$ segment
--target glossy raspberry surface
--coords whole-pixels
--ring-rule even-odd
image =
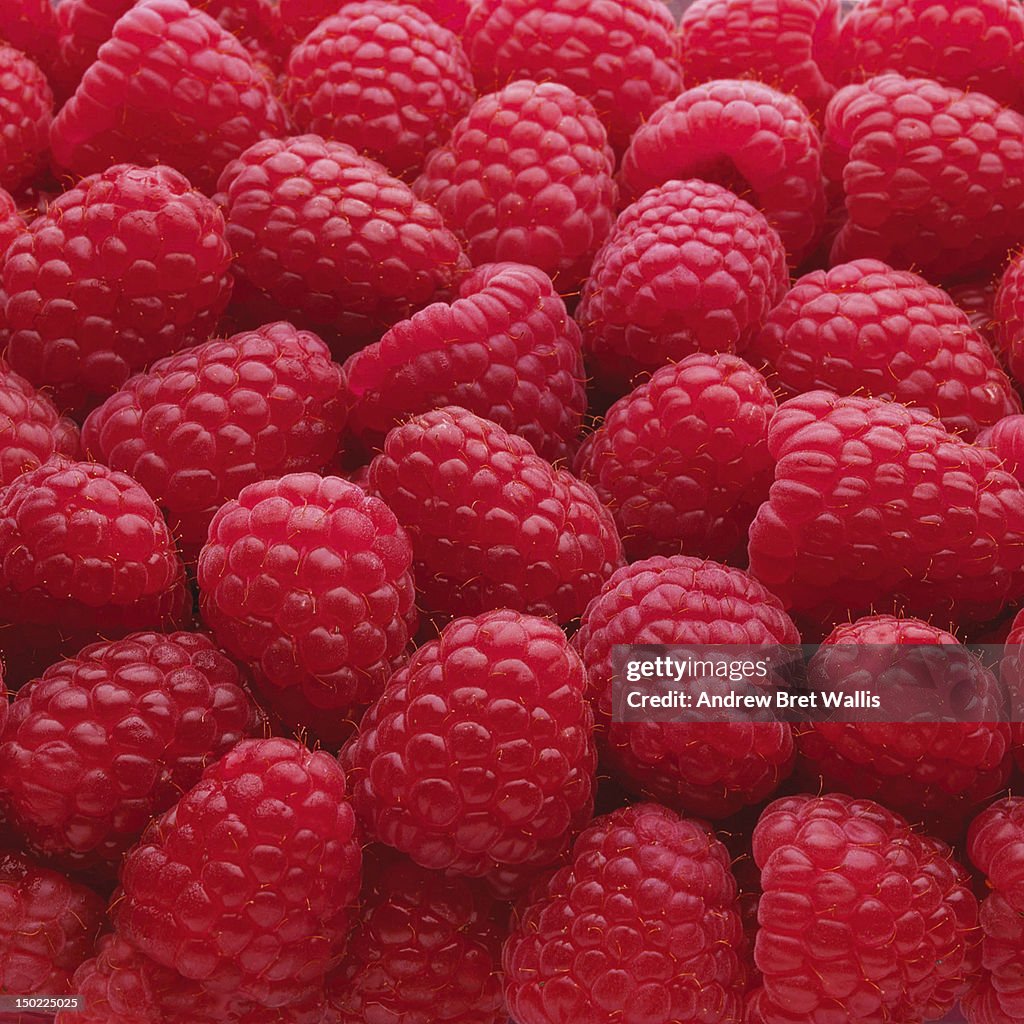
[[[696,353],[659,370],[609,409],[600,426],[583,444],[573,465],[578,476],[593,487],[601,501],[612,511],[628,558],[632,560],[657,555],[690,554],[722,560],[743,556],[748,526],[767,493],[775,472],[767,443],[768,424],[776,409],[776,401],[764,378],[745,361],[733,355]]]
[[[583,664],[555,623],[505,609],[451,622],[436,640],[420,646],[406,666],[395,674],[342,753],[358,818],[371,836],[407,854],[421,866],[477,878],[511,869],[524,872],[554,863],[592,814],[596,756],[592,738],[593,718],[585,696],[586,678]]]
[[[1016,911],[1024,911],[1024,834],[1024,800],[1018,797],[1011,797],[994,803],[975,818],[971,824],[969,838],[969,849],[971,860],[986,877],[990,886],[1002,895]]]
[[[15,189],[27,182],[44,164],[53,109],[53,94],[43,72],[26,54],[0,42],[0,122],[3,126],[0,136],[0,187],[9,190]],[[0,40],[4,34],[0,26]]]
[[[425,613],[439,619],[497,608],[510,608],[567,623],[580,615],[607,578],[622,562],[621,544],[611,516],[592,489],[564,470],[555,470],[525,440],[458,406],[417,415],[389,433],[382,453],[370,464],[369,488],[390,506],[412,541],[419,604]]]
[[[171,167],[119,164],[82,180],[55,199],[10,246],[0,269],[0,344],[6,344],[9,365],[39,387],[49,386],[60,406],[84,414],[151,361],[209,336],[231,295],[231,254],[222,214],[211,200],[193,189],[187,179]]]
[[[414,186],[418,196],[436,205],[447,225],[464,239],[472,264],[513,261],[535,265],[550,275],[559,291],[575,290],[587,275],[592,259],[614,222],[615,187],[612,178],[614,161],[605,130],[590,103],[562,84],[521,79],[478,99],[453,131],[448,143],[432,152]]]
[[[145,373],[135,376],[86,419],[83,445],[93,458],[132,475],[162,507],[184,553],[193,562],[206,539],[209,523],[218,508],[252,482],[293,472],[321,470],[336,451],[345,415],[342,374],[324,343],[315,335],[282,322],[212,341],[153,363]]]
[[[137,950],[208,989],[276,1007],[314,995],[322,987],[334,944],[344,936],[360,882],[361,852],[343,773],[333,756],[311,751],[290,739],[245,740],[206,770],[202,778],[169,812],[154,820],[138,846],[126,858],[121,878],[124,895],[113,908],[116,927]]]
[[[337,14],[340,7],[335,0],[280,0],[278,6],[280,29],[280,44],[286,53],[313,30],[324,18]],[[408,6],[414,6],[424,11],[437,23],[460,35],[470,6],[469,0],[410,0]]]
[[[25,229],[26,225],[19,212],[17,201],[6,191],[0,188],[0,260],[10,245]]]
[[[580,432],[586,407],[580,331],[545,273],[523,264],[490,264],[473,271],[460,285],[458,298],[450,304],[435,303],[392,328],[381,340],[350,357],[344,367],[351,405],[347,427],[368,446],[379,447],[387,431],[415,412],[456,404],[489,419],[528,440],[540,455],[551,460],[565,458]]]
[[[976,440],[977,446],[990,449],[998,458],[1004,470],[1024,482],[1024,415],[1017,414],[1005,417],[980,433]]]
[[[1019,252],[1011,258],[999,279],[993,307],[992,315],[995,344],[1003,355],[1011,372],[1018,383],[1024,380],[1024,252]]]

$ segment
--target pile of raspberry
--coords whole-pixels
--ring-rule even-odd
[[[1024,5],[999,0],[0,0],[0,997],[79,997],[46,1024],[1020,1024],[1024,1008],[1024,564]],[[971,703],[959,718],[808,722],[767,714],[624,721],[615,687],[621,645],[788,650],[814,644],[803,670],[847,690],[935,647],[947,674],[929,682],[936,700]],[[2,1024],[41,1019],[0,1007]]]

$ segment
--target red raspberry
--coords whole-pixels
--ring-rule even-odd
[[[866,614],[895,611],[943,622],[991,622],[1008,603],[1024,595],[1024,494],[1019,483],[1001,469],[995,455],[947,433],[927,412],[877,400],[815,391],[783,403],[770,425],[767,444],[776,464],[775,483],[749,529],[750,572],[780,597],[796,618],[828,633],[834,624]]]
[[[280,66],[276,52],[280,33],[278,8],[273,0],[199,0],[193,6],[198,6],[241,42],[252,57],[255,65],[273,80]]]
[[[259,139],[282,133],[287,120],[273,94],[271,84],[257,67],[243,45],[208,15],[191,7],[187,0],[141,0],[116,22],[111,37],[84,76],[75,93],[54,120],[51,141],[54,161],[59,168],[77,175],[91,174],[119,162],[166,163],[185,173],[196,186],[209,191],[224,166]]]
[[[930,410],[947,428],[970,438],[1002,417],[1021,411],[1020,401],[987,341],[970,326],[970,321],[947,294],[912,272],[896,270],[879,261],[864,259],[800,277],[769,316],[747,352],[753,363],[767,362],[769,380],[788,396],[818,389],[883,398]]]
[[[962,1010],[970,1024],[1016,1024],[1024,1013],[1024,916],[997,892],[987,896],[981,905],[980,918],[982,933],[982,972],[973,991],[962,1001]]]
[[[423,867],[477,877],[514,869],[523,873],[552,863],[564,853],[572,837],[592,816],[596,755],[592,739],[593,717],[584,695],[586,680],[584,666],[554,622],[504,609],[450,622],[437,639],[420,646],[406,667],[396,672],[340,756],[348,772],[355,811],[371,835],[405,853]]]
[[[118,165],[81,181],[54,201],[9,248],[0,271],[0,344],[5,343],[11,367],[37,385],[53,388],[58,403],[86,412],[154,359],[207,337],[228,301],[232,284],[228,270],[231,258],[223,217],[213,202],[195,190],[183,176],[171,168]]]
[[[741,966],[736,951],[743,938],[736,902],[736,886],[726,849],[701,824],[679,818],[668,809],[652,804],[639,804],[596,819],[574,844],[572,861],[557,872],[524,911],[504,950],[505,988],[509,1008],[519,1024],[550,1024],[554,1021],[606,1024],[621,1021],[699,1021],[703,1024],[728,1024],[741,1018]]]
[[[764,984],[753,996],[752,1019],[765,1024],[803,1024],[828,1021],[832,1024],[941,1019],[967,987],[977,963],[977,904],[962,870],[943,843],[912,833],[905,821],[874,802],[840,795],[785,797],[768,806],[754,830],[753,851],[763,882],[755,956]]]
[[[3,256],[14,240],[26,230],[26,225],[19,211],[17,203],[9,193],[0,188],[0,265],[2,265]]]
[[[968,281],[952,285],[946,290],[957,306],[966,313],[973,327],[995,348],[997,355],[1002,353],[997,345],[994,318],[994,308],[996,292],[998,282],[993,281],[986,277],[979,280]]]
[[[20,852],[0,850],[0,991],[25,996],[37,994],[58,995],[69,992],[71,975],[90,954],[95,940],[103,925],[104,901],[94,892],[54,871],[36,864]]]
[[[1016,0],[971,0],[970,4],[951,0],[861,0],[852,7],[842,26],[839,48],[839,80],[842,84],[861,81],[886,71],[895,71],[910,77],[930,78],[964,91],[984,93],[1003,104],[1020,106],[1024,99],[1024,11]]]
[[[786,254],[777,234],[756,209],[721,186],[697,180],[672,181],[649,191],[620,215],[608,240],[597,254],[577,312],[589,367],[603,389],[618,396],[639,372],[653,370],[696,351],[734,351],[745,348],[788,285]]]
[[[83,428],[83,446],[98,460],[133,476],[163,509],[190,563],[206,540],[209,523],[218,508],[252,482],[293,472],[321,470],[335,453],[345,413],[342,370],[332,362],[327,346],[315,335],[281,322],[223,340],[215,340],[154,363],[146,373],[136,376],[88,417]]]
[[[22,473],[35,469],[55,455],[73,459],[79,455],[79,434],[77,426],[70,420],[61,416],[47,394],[38,391],[26,380],[0,360],[0,486],[6,486]]]
[[[375,847],[368,853],[360,909],[360,920],[348,941],[345,958],[333,976],[328,989],[333,1011],[332,1024],[361,1024],[377,1018],[398,1024],[505,1024],[499,969],[502,935],[497,924],[497,907],[478,882],[428,871],[385,847]]]
[[[598,430],[586,440],[575,460],[576,474],[592,485],[601,501],[612,510],[628,559],[635,560],[657,554],[689,553],[724,560],[745,546],[747,529],[759,505],[766,499],[775,468],[767,447],[767,426],[776,409],[775,399],[761,375],[743,360],[731,355],[697,353],[662,369],[610,408]]]
[[[218,510],[209,527],[209,541],[199,557],[198,579],[203,617],[225,650],[251,665],[261,697],[291,726],[306,727],[325,741],[338,742],[351,730],[353,719],[371,702],[403,655],[417,624],[409,539],[387,506],[347,480],[304,473],[250,484]]]
[[[347,145],[308,135],[257,143],[226,169],[218,184],[227,221],[227,237],[235,254],[241,303],[257,323],[286,317],[297,325],[317,331],[338,351],[348,353],[378,339],[387,328],[433,301],[446,298],[466,262],[458,241],[432,206],[418,200],[408,187]]]
[[[480,91],[495,91],[516,78],[527,78],[542,82],[559,82],[590,101],[606,127],[612,145],[621,153],[635,130],[663,103],[677,94],[681,87],[678,63],[678,47],[671,13],[657,0],[625,0],[616,4],[597,0],[483,0],[474,4],[465,28],[465,43]]]
[[[836,0],[697,0],[687,6],[680,23],[681,55],[684,79],[690,84],[717,79],[744,78],[759,80],[802,101],[812,114],[820,115],[835,90],[833,80],[840,21],[840,3]]]
[[[449,226],[465,239],[472,264],[509,261],[533,264],[549,274],[560,291],[574,290],[587,275],[595,253],[614,223],[614,158],[603,127],[590,103],[561,84],[518,80],[500,91],[481,97],[455,127],[448,144],[431,153],[414,187],[420,197],[435,204]]]
[[[0,495],[0,620],[7,626],[0,639],[8,666],[18,683],[64,654],[69,656],[99,637],[116,638],[137,630],[173,626],[188,620],[187,597],[182,564],[163,518],[146,491],[127,475],[93,464],[54,460],[18,477]]]
[[[906,703],[905,713],[891,722],[819,721],[797,730],[801,770],[809,792],[838,790],[858,797],[885,800],[886,806],[914,820],[924,820],[932,832],[954,839],[963,834],[970,812],[1007,785],[1011,769],[1009,725],[996,723],[1002,712],[1002,691],[995,677],[949,633],[920,620],[881,615],[838,626],[810,661],[811,688],[842,692],[864,686],[864,679],[879,686],[898,677],[920,678],[922,686],[936,687],[938,680],[948,680],[945,691],[931,692],[929,721],[915,721],[908,689],[892,698]],[[935,706],[952,707],[954,686],[968,690],[984,720],[970,723],[940,719]],[[946,646],[947,652],[927,651],[917,660],[900,653],[901,645]]]
[[[999,1002],[999,996],[994,989],[991,975],[986,972],[976,980],[975,987],[961,999],[960,1012],[969,1024],[1016,1024],[1015,1020],[1004,1013]],[[1017,927],[1016,923],[1008,931],[1024,945],[1024,922]],[[984,922],[989,905],[999,898],[994,897],[984,900],[981,906],[980,917]],[[983,947],[988,947],[990,943],[983,938]],[[1015,940],[1013,946],[1015,952],[1017,948]]]
[[[758,206],[779,234],[794,266],[813,251],[825,221],[825,199],[821,171],[821,140],[802,103],[759,82],[722,80],[694,86],[658,109],[636,133],[621,163],[620,179],[625,198],[633,199],[650,189],[672,179],[699,178],[720,183]]]
[[[869,256],[901,268],[912,266],[929,279],[952,279],[996,267],[1024,233],[1024,116],[977,92],[965,93],[927,79],[908,79],[890,73],[840,90],[826,110],[825,171],[830,180],[842,184],[847,220],[831,246],[832,265]]]
[[[0,8],[0,39],[27,54],[49,73],[55,61],[57,30],[54,6],[51,0],[7,0]]]
[[[284,83],[284,99],[299,129],[335,138],[382,162],[397,177],[415,176],[429,151],[447,140],[455,123],[467,113],[475,97],[471,68],[458,39],[421,10],[408,4],[370,0],[345,4],[337,14],[322,21],[291,53]]]
[[[388,433],[383,452],[370,464],[370,489],[388,503],[412,539],[419,602],[424,611],[440,619],[505,607],[568,622],[579,616],[607,578],[622,562],[622,548],[612,518],[589,486],[542,460],[525,440],[458,406],[420,414]]]
[[[0,743],[0,797],[12,823],[41,853],[79,865],[115,870],[124,852],[139,838],[151,817],[167,809],[198,780],[204,767],[262,724],[237,668],[202,634],[180,633],[141,633],[119,640],[89,645],[75,657],[52,665],[41,677],[18,691],[10,710],[9,726]]]
[[[280,0],[281,41],[286,52],[318,26],[323,19],[339,13],[339,0]],[[466,20],[470,0],[406,0],[406,6],[414,6],[423,10],[437,23],[456,33],[461,32]]]
[[[1024,485],[1024,415],[1012,415],[1002,419],[978,435],[975,443],[980,447],[990,449],[997,457],[1003,470],[1014,476]]]
[[[459,298],[450,304],[435,303],[392,328],[379,342],[353,355],[344,366],[352,404],[348,426],[369,447],[379,447],[387,432],[411,414],[456,403],[527,439],[541,456],[553,461],[566,457],[580,432],[586,405],[580,332],[546,274],[537,268],[514,264],[490,264],[473,271],[460,285]]]
[[[976,817],[971,824],[968,838],[969,854],[972,862],[986,876],[989,887],[999,893],[1017,913],[1024,915],[1024,798],[1011,797],[996,802]]]
[[[23,53],[9,46],[0,44],[0,123],[4,127],[0,137],[0,184],[4,189],[13,190],[26,183],[42,166],[48,146],[48,136],[53,110],[53,96],[44,74],[34,62]]]
[[[1002,273],[995,297],[992,316],[996,347],[1003,355],[1014,378],[1019,384],[1024,383],[1024,250],[1015,254]]]
[[[332,958],[332,946],[343,940],[349,921],[349,909],[359,891],[361,852],[353,811],[347,797],[344,774],[334,757],[286,739],[245,740],[205,771],[202,780],[151,826],[125,860],[122,872],[123,897],[111,906],[115,924],[125,938],[145,955],[214,991],[277,1008],[313,995],[321,988]]]
[[[770,720],[702,721],[698,712],[684,721],[613,722],[614,647],[623,644],[719,644],[772,645],[800,643],[799,634],[777,599],[743,571],[695,558],[657,556],[616,571],[587,609],[573,642],[587,667],[591,698],[604,753],[621,784],[644,796],[704,817],[723,818],[770,795],[791,771],[795,751],[789,724]]]

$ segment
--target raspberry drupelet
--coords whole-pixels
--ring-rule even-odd
[[[49,134],[54,102],[52,91],[42,70],[24,53],[0,42],[0,168],[0,187],[12,191],[27,183],[44,164],[49,142]],[[4,34],[0,28],[0,40]]]

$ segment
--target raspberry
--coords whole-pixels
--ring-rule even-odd
[[[38,391],[26,380],[0,360],[0,486],[5,486],[23,473],[38,467],[56,454],[73,460],[79,453],[79,434],[77,426],[70,420],[61,416],[47,395]]]
[[[79,182],[54,201],[9,248],[0,271],[0,343],[6,343],[10,366],[37,386],[52,387],[58,403],[86,412],[154,359],[207,337],[228,301],[232,283],[228,272],[231,256],[222,215],[213,202],[192,189],[187,179],[171,168],[117,165]]]
[[[137,630],[173,626],[188,620],[188,612],[182,565],[165,521],[145,490],[127,475],[94,464],[54,460],[20,476],[0,493],[0,620],[7,626],[0,639],[9,669],[16,664],[16,683],[63,655],[71,655],[98,637],[116,638]]]
[[[688,1021],[721,1024],[740,1020],[742,967],[735,952],[743,936],[727,850],[703,827],[654,804],[639,804],[599,818],[575,842],[572,861],[557,872],[524,911],[504,950],[505,992],[511,1013],[520,1024],[549,1024],[555,1020],[610,1024],[619,1021]]]
[[[202,614],[223,649],[249,664],[262,698],[290,725],[307,727],[324,741],[340,741],[352,728],[352,720],[371,702],[403,655],[417,624],[409,539],[388,507],[356,485],[342,479],[301,473],[250,484],[217,511],[209,527],[209,541],[199,557],[198,576]]]
[[[630,0],[610,4],[600,0],[483,0],[474,4],[465,28],[465,44],[480,91],[496,91],[517,77],[563,84],[591,102],[606,128],[613,147],[622,152],[636,129],[662,104],[677,94],[681,86],[678,63],[678,48],[671,14],[659,0]]]
[[[323,19],[338,14],[340,5],[338,0],[279,0],[282,42],[286,51],[314,30]],[[407,0],[404,6],[414,6],[426,12],[434,21],[455,33],[461,32],[466,20],[470,0]]]
[[[776,462],[775,482],[751,525],[749,539],[750,569],[800,621],[827,633],[835,623],[872,613],[898,612],[940,622],[991,622],[1009,602],[1024,596],[1024,500],[1020,484],[1001,469],[997,457],[948,433],[926,412],[878,400],[814,391],[783,403],[768,429],[769,450]]]
[[[970,860],[986,876],[989,886],[1001,895],[1017,913],[1024,915],[1024,798],[1010,797],[994,803],[975,818],[970,827],[968,841]]]
[[[966,882],[966,876],[943,843],[912,833],[905,821],[874,802],[838,795],[786,797],[765,809],[754,831],[753,854],[762,874],[763,895],[759,905],[755,958],[764,982],[753,998],[753,1019],[766,1024],[805,1024],[809,1022],[919,1021],[941,1019],[968,985],[977,961],[977,903]]]
[[[996,346],[1003,355],[1014,378],[1019,383],[1024,382],[1024,249],[1014,255],[1002,273],[995,296],[992,316]]]
[[[94,173],[120,162],[167,163],[187,175],[197,187],[209,191],[223,167],[259,139],[282,133],[287,121],[269,83],[241,43],[206,14],[191,7],[187,0],[141,0],[118,20],[109,39],[52,125],[51,141],[55,165],[78,176]]]
[[[900,72],[908,77],[927,77],[964,91],[984,93],[1002,104],[1018,106],[1024,101],[1024,11],[1016,0],[974,0],[970,3],[960,3],[955,0],[859,0],[843,23],[838,53],[841,57],[838,80],[843,84],[861,81],[886,71]]]
[[[768,379],[788,396],[820,388],[844,394],[865,394],[931,410],[949,431],[961,433],[969,439],[1001,418],[1020,411],[1020,401],[991,348],[949,296],[912,272],[896,270],[876,260],[860,260],[800,277],[769,316],[747,352],[752,361],[769,363]]]
[[[27,54],[49,73],[56,59],[56,44],[57,30],[54,7],[50,0],[10,0],[0,7],[0,39]]]
[[[825,199],[821,173],[821,140],[802,103],[759,82],[721,80],[694,86],[659,108],[636,132],[622,161],[619,177],[625,198],[631,199],[671,179],[699,178],[720,183],[758,207],[778,232],[794,266],[814,250],[825,221]]]
[[[69,992],[72,973],[89,955],[103,921],[105,902],[94,892],[54,871],[36,864],[19,852],[0,850],[0,991],[26,996],[36,994],[57,995]]]
[[[953,707],[955,686],[968,690],[985,720],[971,723],[941,719],[934,711],[929,721],[915,721],[910,708],[893,723],[828,721],[809,723],[797,731],[800,766],[809,792],[839,790],[858,797],[885,800],[886,806],[914,820],[925,819],[930,831],[954,839],[962,833],[971,811],[993,796],[1008,783],[1011,767],[1009,725],[996,723],[1002,712],[1002,692],[996,678],[949,633],[917,619],[880,615],[835,627],[808,666],[813,689],[852,691],[868,680],[879,685],[905,675],[930,687],[945,686],[928,699],[941,702],[940,708]],[[911,660],[899,652],[900,645],[941,645],[949,650],[923,652],[920,659]],[[906,689],[894,699],[910,701],[913,697]]]
[[[378,447],[388,431],[411,414],[451,404],[460,405],[527,439],[540,455],[552,461],[566,457],[580,431],[586,406],[580,332],[546,274],[536,268],[514,264],[493,264],[477,269],[461,282],[458,299],[450,304],[435,303],[392,328],[379,342],[350,357],[344,367],[352,402],[348,426],[368,447]]]
[[[1002,419],[978,435],[975,443],[980,447],[990,449],[997,457],[1003,470],[1015,477],[1024,485],[1024,415],[1012,415]]]
[[[698,0],[687,7],[679,24],[684,79],[690,84],[717,79],[746,78],[758,80],[798,98],[814,116],[821,113],[834,92],[833,77],[839,33],[840,7],[838,0]]]
[[[448,143],[430,154],[414,188],[419,197],[435,204],[448,225],[465,240],[472,264],[512,261],[535,265],[550,275],[560,292],[575,289],[587,275],[592,259],[614,222],[614,158],[603,127],[590,103],[559,83],[518,80],[500,91],[481,97],[455,127]]]
[[[1024,985],[1021,978],[1024,973],[1024,920],[1020,911],[1016,910],[1000,893],[996,892],[985,898],[981,906],[980,921],[982,932],[982,957],[983,971],[974,991],[963,1001],[962,1008],[970,1024],[1014,1024],[1024,1013]]]
[[[350,144],[359,151],[382,162],[397,177],[415,176],[429,151],[447,140],[455,124],[469,109],[475,97],[471,69],[458,39],[420,10],[407,4],[369,0],[345,4],[336,15],[326,18],[291,53],[284,85],[284,99],[298,128]]]
[[[48,134],[53,113],[53,96],[44,74],[34,62],[23,53],[9,46],[0,44],[0,123],[4,127],[0,137],[0,187],[13,190],[26,183],[42,166],[48,145]]]
[[[241,301],[258,323],[286,316],[298,326],[314,330],[344,355],[378,339],[387,328],[433,301],[446,298],[466,263],[458,241],[433,207],[417,199],[408,187],[347,145],[308,135],[256,144],[228,167],[220,179],[218,198],[226,213],[228,240],[234,252]]]
[[[388,433],[383,452],[370,465],[370,490],[384,499],[407,530],[412,541],[420,608],[439,619],[505,607],[567,623],[580,615],[606,579],[622,562],[621,546],[612,518],[591,488],[541,459],[526,441],[460,407],[449,407],[416,416]]]
[[[575,460],[576,475],[593,486],[600,500],[613,511],[628,560],[686,553],[725,560],[745,546],[747,530],[773,479],[774,464],[768,453],[767,429],[776,408],[775,398],[760,374],[744,361],[732,355],[697,353],[662,369],[610,408],[598,430],[586,440]]]
[[[794,747],[789,724],[769,720],[701,721],[698,713],[679,722],[646,721],[625,723],[613,721],[613,647],[622,644],[728,644],[761,645],[798,644],[799,634],[777,599],[743,571],[712,562],[683,556],[657,556],[618,570],[588,607],[573,642],[586,664],[602,751],[620,783],[643,796],[704,817],[723,818],[770,795],[791,772]]]
[[[592,739],[593,717],[585,696],[585,668],[554,622],[504,609],[450,622],[437,639],[420,646],[406,667],[396,672],[340,756],[350,779],[353,803],[360,820],[373,837],[402,851],[423,867],[479,878],[513,868],[522,873],[553,863],[592,814],[596,755]]]
[[[179,632],[170,634],[138,633],[124,639],[90,645],[73,658],[59,662],[17,693],[0,747],[0,797],[13,824],[39,851],[75,866],[86,865],[115,870],[124,852],[138,839],[152,816],[169,808],[179,795],[197,782],[205,765],[230,749],[243,735],[252,735],[262,722],[243,687],[240,671],[201,634]]]
[[[829,179],[842,185],[847,219],[831,247],[832,265],[869,256],[903,269],[911,266],[929,279],[948,280],[995,268],[1024,233],[1024,116],[979,93],[965,93],[927,79],[907,79],[893,73],[841,89],[827,108],[825,135],[825,171]]]
[[[25,223],[19,212],[17,203],[9,193],[0,188],[0,266],[7,250],[15,239],[24,232],[26,228]]]
[[[651,371],[696,351],[735,351],[746,346],[787,287],[786,253],[776,233],[753,207],[719,185],[697,180],[668,182],[649,191],[620,215],[608,240],[597,254],[577,311],[588,364],[601,388],[617,396],[640,371]]]
[[[272,1008],[310,997],[322,986],[332,958],[332,944],[343,940],[349,921],[349,908],[358,894],[362,855],[342,770],[334,758],[286,739],[244,740],[206,770],[202,779],[174,807],[152,823],[140,843],[126,857],[122,873],[123,897],[111,907],[117,929],[136,949],[187,978],[201,982],[207,991],[249,999]]]
[[[998,355],[1002,352],[997,346],[994,318],[994,307],[997,283],[986,278],[980,280],[968,281],[952,285],[946,290],[957,306],[967,314],[972,325],[996,350]]]
[[[501,935],[496,922],[497,908],[481,885],[460,877],[446,877],[424,869],[384,847],[376,847],[367,858],[359,921],[348,942],[346,955],[328,987],[336,1024],[362,1024],[377,1017],[399,1024],[500,1024],[505,1023],[499,971]]]
[[[336,451],[344,416],[343,377],[324,343],[316,336],[281,322],[223,340],[215,340],[154,363],[146,373],[134,377],[85,420],[83,445],[96,459],[132,475],[164,510],[189,562],[194,561],[207,538],[209,523],[218,508],[252,482],[293,472],[321,470]]]

